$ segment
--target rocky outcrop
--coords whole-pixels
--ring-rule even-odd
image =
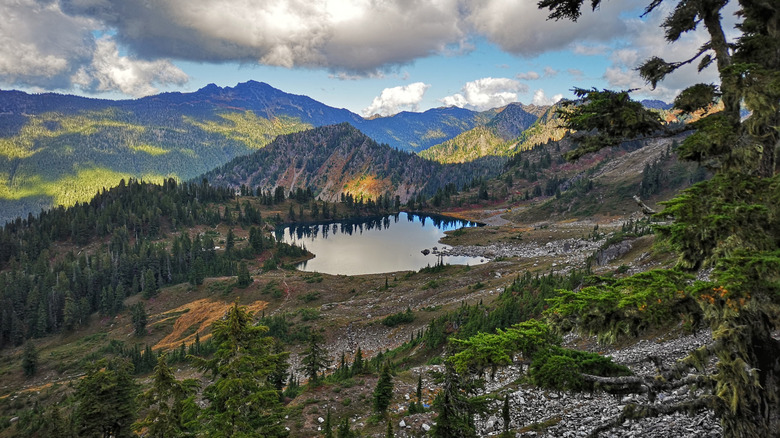
[[[593,258],[595,262],[598,266],[603,266],[611,261],[624,255],[630,251],[632,247],[632,242],[629,240],[623,240],[623,241],[610,245],[607,247],[596,252]]]

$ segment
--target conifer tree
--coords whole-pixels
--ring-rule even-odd
[[[385,362],[373,393],[373,403],[374,411],[378,414],[384,414],[386,413],[392,399],[394,385],[391,370],[389,364]]]
[[[143,297],[147,299],[151,298],[157,295],[158,291],[158,286],[153,269],[149,268],[144,272],[143,277]]]
[[[288,436],[283,424],[283,407],[280,401],[280,393],[268,379],[286,360],[288,353],[273,353],[274,338],[265,335],[268,329],[264,326],[254,326],[251,314],[243,307],[235,303],[224,318],[213,323],[213,341],[218,347],[211,359],[193,358],[195,364],[204,370],[211,371],[214,379],[212,383],[204,389],[204,395],[210,405],[202,412],[200,419],[204,432],[208,436],[270,436],[279,437]]]
[[[337,438],[355,438],[357,434],[351,430],[348,418],[343,418],[339,425],[337,432]]]
[[[31,341],[28,341],[25,346],[23,353],[22,362],[22,368],[26,377],[30,377],[35,375],[37,371],[38,363],[38,353],[34,345]]]
[[[508,393],[505,395],[504,402],[502,408],[502,415],[503,425],[502,438],[507,438],[511,437],[511,433],[509,431],[511,419],[510,412],[509,394]]]
[[[445,365],[445,372],[438,377],[442,382],[442,388],[434,400],[434,407],[438,415],[436,423],[432,429],[432,436],[439,438],[451,438],[456,437],[471,438],[477,436],[474,420],[474,414],[484,411],[485,405],[485,397],[476,397],[475,393],[481,382],[466,379],[458,374],[452,364],[448,361]]]
[[[326,369],[330,362],[327,352],[323,347],[324,341],[324,337],[319,333],[312,333],[309,338],[307,347],[303,353],[301,360],[302,366],[300,369],[309,379],[309,386],[315,386],[319,383],[320,377],[320,371]]]
[[[333,431],[331,412],[331,410],[329,406],[328,408],[323,426],[323,432],[324,438],[334,438]]]
[[[770,334],[777,331],[780,318],[780,287],[775,279],[780,271],[780,197],[780,178],[777,174],[777,151],[780,144],[780,28],[780,7],[776,1],[739,0],[740,33],[734,42],[728,40],[721,21],[727,1],[679,1],[670,10],[662,25],[668,42],[678,41],[682,35],[702,27],[710,39],[686,61],[667,61],[657,56],[649,59],[639,69],[640,75],[653,86],[677,69],[698,59],[700,70],[714,63],[720,77],[720,84],[696,84],[682,91],[675,100],[675,108],[687,113],[710,107],[719,99],[724,108],[694,123],[695,132],[680,143],[679,158],[695,161],[711,169],[715,174],[712,179],[696,184],[665,204],[665,208],[656,216],[668,222],[655,230],[679,255],[677,269],[692,271],[708,268],[710,281],[681,289],[680,302],[695,301],[700,309],[692,315],[709,323],[713,338],[711,346],[693,352],[675,368],[664,375],[662,380],[673,379],[692,371],[699,373],[696,385],[709,391],[692,402],[665,408],[666,412],[691,410],[703,407],[712,408],[719,417],[725,437],[754,437],[773,436],[780,427],[780,342]],[[585,0],[541,0],[538,5],[551,11],[550,18],[578,19]],[[630,406],[606,428],[630,418],[657,414],[659,408]],[[701,373],[710,357],[716,359],[718,372],[710,375]],[[665,1],[651,0],[645,10],[646,15],[653,12]],[[633,382],[640,391],[652,391],[648,383]],[[741,102],[752,113],[743,119],[739,109]],[[600,0],[589,2],[595,10],[601,4]],[[580,305],[581,313],[588,313],[590,309]],[[575,317],[577,326],[584,321]]]
[[[195,424],[197,407],[194,402],[194,395],[198,385],[197,380],[189,379],[182,381],[177,380],[167,361],[167,357],[162,353],[158,358],[152,378],[151,387],[137,398],[142,408],[146,411],[146,416],[133,424],[134,431],[145,431],[144,436],[155,438],[172,438],[190,436]]]
[[[355,356],[353,360],[352,368],[351,373],[353,375],[359,375],[363,373],[365,366],[363,358],[362,351],[360,346],[358,346]]]
[[[91,437],[110,437],[123,438],[132,436],[131,425],[135,419],[137,386],[132,377],[133,366],[128,361],[119,359],[108,361],[104,359],[86,366],[86,375],[78,383],[76,391],[76,407],[74,413],[74,418],[78,436]]]
[[[240,288],[244,288],[248,286],[252,283],[252,278],[250,275],[247,265],[246,261],[241,261],[239,265],[237,279],[237,286]]]
[[[138,302],[131,307],[131,317],[135,335],[138,336],[144,336],[146,333],[147,318],[147,314],[143,302]]]

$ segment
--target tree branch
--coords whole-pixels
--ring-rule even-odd
[[[598,437],[601,433],[613,428],[621,424],[626,420],[630,420],[654,417],[681,412],[686,414],[696,412],[702,409],[706,409],[711,407],[715,398],[714,396],[707,396],[676,404],[670,404],[640,405],[630,404],[626,406],[621,414],[610,421],[594,429],[589,435],[589,437]]]

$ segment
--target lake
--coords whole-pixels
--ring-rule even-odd
[[[444,232],[465,227],[479,226],[477,223],[441,216],[419,215],[402,212],[394,215],[349,221],[280,227],[276,232],[276,238],[287,243],[301,245],[316,256],[298,266],[299,270],[332,274],[358,275],[411,270],[415,271],[428,266],[435,266],[439,259],[446,264],[472,265],[484,263],[484,259],[477,257],[453,256],[442,256],[433,253],[436,246],[440,251],[449,247],[437,241],[445,236]],[[426,249],[432,253],[424,255],[422,251]]]

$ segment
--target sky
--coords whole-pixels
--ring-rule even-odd
[[[696,82],[718,83],[714,66],[697,73],[695,65],[684,67],[651,90],[634,70],[642,61],[654,55],[670,60],[685,60],[708,39],[702,30],[691,32],[672,45],[666,42],[661,28],[668,2],[647,17],[641,17],[646,2],[631,0],[606,0],[594,13],[586,7],[578,22],[547,20],[547,12],[536,9],[536,1],[522,0],[3,0],[0,5],[0,90],[16,89],[34,93],[55,92],[111,99],[135,98],[167,91],[193,92],[211,82],[224,87],[251,80],[265,82],[288,93],[306,95],[333,107],[345,108],[364,116],[384,115],[453,105],[479,111],[516,102],[544,105],[572,96],[571,88],[639,89],[631,96],[671,101],[679,91]],[[729,30],[734,23],[733,6],[724,16]]]

